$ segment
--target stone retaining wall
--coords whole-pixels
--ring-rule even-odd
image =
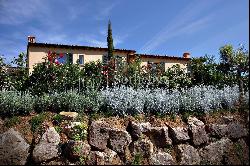
[[[79,141],[69,140],[63,145],[60,140],[60,136],[53,127],[48,127],[46,131],[42,136],[38,144],[30,146],[23,138],[21,134],[13,129],[9,129],[6,133],[0,134],[0,164],[24,164],[28,162],[47,165],[56,164],[60,165],[71,164],[86,164],[90,165],[94,164],[101,165],[120,164],[124,165],[137,164],[164,165],[195,165],[199,164],[203,165],[212,164],[235,165],[249,165],[249,132],[247,127],[227,117],[224,122],[219,124],[215,123],[207,124],[194,117],[188,117],[186,125],[178,126],[165,125],[160,127],[154,127],[148,122],[139,123],[134,121],[129,121],[123,129],[117,128],[102,120],[98,120],[90,122],[87,131],[87,139]]]

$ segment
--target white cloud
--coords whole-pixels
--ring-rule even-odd
[[[192,33],[196,31],[197,31],[203,27],[214,17],[213,13],[206,16],[202,18],[198,18],[201,12],[202,12],[215,4],[215,3],[208,1],[210,2],[204,1],[198,1],[195,3],[193,3],[189,5],[185,8],[168,23],[166,27],[164,27],[161,31],[156,34],[147,42],[142,46],[138,52],[149,53],[168,40],[173,37],[181,35],[187,33]]]
[[[44,11],[42,7],[43,7],[44,1],[38,0],[24,0],[20,1],[18,0],[2,0],[0,3],[0,24],[15,25],[23,23],[34,17],[39,13],[43,13]]]
[[[205,40],[203,40],[203,42],[196,45],[192,48],[189,50],[192,52],[199,52],[196,50],[203,50],[208,46],[213,46],[218,50],[210,50],[210,52],[204,52],[203,55],[205,55],[205,53],[211,54],[211,52],[219,52],[219,47],[224,46],[222,45],[228,44],[229,41],[234,41],[233,39],[239,38],[239,34],[234,32],[237,32],[241,27],[245,27],[247,26],[249,21],[248,20],[244,20],[238,24],[234,24],[233,26],[229,27],[222,32],[220,32],[214,35],[209,37]],[[238,44],[240,43],[235,43]],[[248,36],[247,34],[246,36]],[[239,40],[238,42],[240,42]],[[243,44],[245,44],[244,42]]]
[[[90,44],[90,46],[101,47],[107,47],[107,42],[105,41],[93,39],[85,39],[86,42]]]
[[[32,35],[36,37],[36,42],[41,43],[51,43],[66,44],[70,44],[71,41],[69,36],[67,34],[52,30],[48,31],[44,31],[44,30],[32,27],[28,28],[28,30],[30,34],[27,35]]]
[[[81,45],[82,45],[85,43],[87,44],[85,45],[97,47],[102,47],[106,48],[107,46],[107,41],[106,37],[102,36],[95,35],[89,34],[83,34],[79,35],[74,39],[75,43],[77,43]],[[115,48],[120,44],[122,44],[127,37],[128,36],[120,36],[116,35],[114,36],[113,37],[113,43]]]

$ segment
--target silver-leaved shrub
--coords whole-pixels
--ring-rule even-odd
[[[137,113],[149,113],[160,114],[179,113],[182,111],[188,111],[194,112],[194,111],[207,113],[213,110],[224,108],[228,109],[233,108],[235,103],[238,101],[239,93],[238,86],[231,87],[227,86],[221,89],[217,88],[214,86],[207,86],[201,85],[186,89],[185,88],[177,90],[155,89],[151,90],[146,88],[144,89],[138,89],[136,90],[130,87],[125,87],[125,86],[109,88],[100,92],[104,98],[104,102],[112,108],[117,114],[124,115],[132,114]]]
[[[102,91],[101,92],[101,93],[104,98],[104,103],[111,107],[116,114],[121,115],[126,115],[130,114],[143,113],[144,105],[146,102],[147,97],[145,96],[149,95],[149,90],[147,89],[138,89],[136,90],[131,87],[121,86],[120,87],[108,88]]]
[[[0,96],[0,115],[6,115],[11,116],[30,113],[33,109],[33,105],[35,100],[34,96],[33,96],[27,92],[23,92],[11,91],[1,91]]]
[[[79,93],[73,90],[71,91],[57,93],[47,94],[40,96],[32,96],[29,92],[5,91],[1,91],[0,96],[0,115],[8,115],[10,116],[29,113],[33,110],[38,112],[47,111],[54,111],[58,112],[63,111],[90,112],[105,111],[100,108],[111,108],[112,112],[118,115],[131,115],[141,113],[146,114],[150,113],[157,114],[177,114],[183,112],[183,111],[208,113],[214,110],[221,109],[230,109],[234,107],[239,98],[239,90],[238,86],[226,86],[223,88],[218,88],[214,86],[209,86],[201,85],[188,88],[170,90],[157,88],[156,89],[142,88],[135,89],[131,87],[121,86],[117,86],[99,91],[88,89],[84,92]],[[244,93],[244,101],[247,106],[249,103],[249,92]]]

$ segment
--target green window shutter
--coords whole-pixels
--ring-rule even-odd
[[[165,62],[160,62],[161,67],[164,72],[165,72]]]
[[[68,63],[72,64],[73,62],[73,54],[71,53],[67,53],[65,54],[66,58],[66,63]]]
[[[102,63],[104,64],[108,64],[108,54],[107,53],[103,55],[102,58]]]
[[[71,65],[73,62],[73,54],[72,53],[68,53],[68,61]]]

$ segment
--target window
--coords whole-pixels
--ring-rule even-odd
[[[73,55],[70,53],[61,53],[57,55],[57,59],[60,64],[73,63]]]
[[[154,62],[152,62],[148,61],[148,65],[153,69],[156,69],[156,67],[158,63]]]
[[[79,64],[84,64],[84,55],[79,55]]]
[[[57,59],[60,64],[65,64],[66,62],[66,57],[65,53],[61,53],[61,55],[60,53],[58,57],[57,55]]]

